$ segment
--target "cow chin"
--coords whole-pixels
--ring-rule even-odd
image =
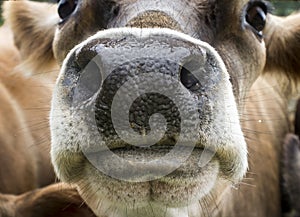
[[[59,176],[65,181],[75,183],[79,187],[81,195],[91,207],[97,208],[98,203],[102,203],[103,200],[109,203],[116,204],[120,208],[135,209],[137,206],[141,208],[149,205],[149,203],[156,203],[168,207],[184,207],[191,203],[198,201],[210,192],[220,177],[219,170],[219,162],[216,158],[212,159],[209,163],[204,166],[199,167],[199,157],[203,151],[196,149],[191,155],[187,161],[177,169],[171,173],[163,177],[156,179],[152,179],[148,181],[127,181],[115,179],[104,174],[88,161],[85,156],[79,153],[66,154],[62,159],[57,158],[56,164],[60,165],[58,172]],[[118,151],[119,154],[123,152],[123,155],[132,156],[136,157],[142,154],[135,152],[130,154],[126,151]],[[149,154],[151,158],[157,157],[161,157],[161,150],[159,154]],[[148,155],[144,151],[143,156]],[[129,171],[126,171],[128,176]],[[143,177],[138,178],[143,180]],[[69,165],[72,165],[70,169]]]
[[[53,164],[58,175],[63,181],[76,184],[82,196],[92,209],[101,216],[108,212],[107,216],[139,216],[143,213],[158,213],[154,216],[172,216],[173,211],[178,214],[183,207],[202,201],[212,193],[224,182],[228,185],[241,181],[247,169],[247,155],[246,146],[240,126],[237,108],[228,73],[222,60],[216,51],[208,44],[172,30],[154,29],[145,30],[130,28],[103,30],[72,49],[63,63],[53,96],[51,116],[52,146],[51,154]],[[144,81],[131,74],[138,63],[138,77],[152,73],[153,65],[159,68],[156,73],[164,74],[156,80],[158,89],[164,84],[168,87],[172,87],[172,79],[180,80],[179,76],[171,70],[180,69],[182,74],[182,67],[177,67],[177,59],[172,60],[176,63],[168,62],[163,59],[165,55],[187,61],[181,64],[191,70],[195,67],[190,62],[201,68],[212,70],[204,73],[213,73],[217,80],[213,79],[202,85],[206,92],[205,96],[188,90],[179,91],[178,97],[173,100],[182,106],[181,115],[186,118],[188,125],[199,117],[199,122],[193,125],[194,131],[182,124],[178,135],[177,128],[173,131],[166,133],[161,140],[150,147],[145,147],[137,145],[133,147],[122,141],[110,127],[106,114],[103,110],[108,107],[105,100],[118,94],[109,95],[113,90],[109,89],[119,82],[119,77],[130,75],[133,80],[133,85],[126,86],[125,90],[129,93],[138,91],[136,87]],[[76,71],[82,62],[87,62],[86,57],[90,59],[99,56],[102,73],[105,68],[113,65],[116,70],[106,77],[105,81],[95,88],[102,89],[83,103],[82,99],[87,95],[78,93],[75,101],[76,87],[81,85],[77,76],[86,72]],[[158,58],[148,56],[143,59],[143,52],[160,49],[165,49],[155,54]],[[143,134],[137,141],[142,144],[153,141]],[[159,96],[152,95],[152,101],[158,100],[162,104],[169,102]],[[159,126],[154,124],[150,128],[156,134],[160,134]],[[92,80],[97,80],[97,74],[87,78],[90,86]],[[141,106],[139,101],[134,101],[138,106],[129,108],[138,110]],[[132,48],[120,56],[119,52],[124,52],[128,45]],[[130,121],[137,124],[140,115]],[[178,87],[184,87],[184,78],[182,80]],[[85,91],[86,85],[82,85],[80,91]],[[184,110],[188,111],[189,117],[184,116]],[[203,58],[200,63],[194,56]],[[180,141],[180,146],[175,145],[174,141]],[[164,62],[163,67],[155,61]],[[123,60],[135,59],[129,63]],[[167,120],[176,121],[173,116]],[[151,64],[144,63],[140,61],[150,61]],[[126,102],[127,98],[122,98],[121,102]],[[151,104],[146,105],[154,111]],[[142,47],[138,43],[147,44]],[[95,108],[89,106],[96,103]],[[193,106],[198,106],[193,112]],[[114,211],[110,209],[113,203]],[[107,51],[111,58],[107,58]],[[124,130],[120,128],[121,135]],[[134,59],[131,55],[137,55]],[[148,66],[152,69],[148,72]],[[103,99],[101,94],[106,95]],[[181,117],[182,122],[186,121]],[[79,58],[84,55],[84,59]]]

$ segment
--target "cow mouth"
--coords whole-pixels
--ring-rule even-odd
[[[176,179],[176,177],[181,178],[188,178],[191,176],[196,176],[209,163],[216,160],[215,152],[198,147],[180,146],[182,147],[170,146],[138,147],[122,147],[111,149],[105,151],[91,152],[84,152],[85,156],[90,163],[101,172],[110,177],[129,182],[143,182],[157,180],[169,176],[171,176]],[[107,157],[112,155],[115,157]],[[175,152],[173,148],[177,149]]]
[[[83,179],[77,183],[82,192],[80,193],[88,200],[98,200],[108,194],[111,202],[118,203],[122,206],[130,207],[134,205],[141,207],[146,206],[150,202],[163,204],[169,207],[178,207],[185,206],[191,201],[195,201],[199,200],[208,194],[215,186],[220,175],[219,166],[220,162],[215,156],[205,165],[199,164],[200,156],[212,154],[211,152],[205,153],[202,148],[194,148],[189,158],[178,168],[165,176],[155,179],[155,175],[159,172],[164,171],[174,165],[159,164],[150,166],[146,166],[141,163],[140,167],[136,167],[136,171],[132,170],[114,162],[104,162],[110,170],[118,169],[119,174],[128,181],[116,179],[104,174],[100,171],[91,163],[91,159],[97,160],[102,159],[101,155],[105,155],[105,152],[96,152],[84,160],[84,167],[83,171],[88,174],[94,174]],[[139,162],[151,160],[165,156],[170,151],[170,147],[156,147],[147,150],[140,148],[121,148],[113,149],[113,152],[124,159],[133,162],[139,161]],[[141,176],[140,170],[149,172],[142,177]],[[102,193],[100,195],[94,193],[95,189]],[[150,181],[138,182],[138,180],[146,180]],[[79,177],[86,177],[86,175],[82,174]],[[128,179],[134,180],[132,183]],[[119,195],[122,191],[122,196]],[[168,189],[167,191],[162,189]]]
[[[155,178],[156,172],[164,171],[173,165],[158,164],[154,167],[145,167],[141,164],[140,168],[137,167],[136,170],[150,171],[145,176],[141,176],[139,172],[131,170],[115,162],[105,161],[104,162],[108,168],[113,170],[117,169],[123,180],[112,177],[102,172],[95,166],[92,160],[101,160],[106,153],[104,151],[94,152],[88,157],[81,152],[65,152],[55,160],[61,166],[58,173],[62,180],[67,182],[76,184],[79,188],[80,194],[95,211],[98,207],[93,208],[95,202],[104,200],[108,203],[113,204],[117,204],[117,206],[130,208],[147,206],[151,203],[160,204],[167,207],[183,207],[198,201],[211,194],[218,185],[224,176],[222,166],[226,160],[219,157],[217,152],[215,156],[212,151],[205,152],[203,148],[196,146],[186,161],[175,170],[163,177]],[[111,149],[117,155],[128,161],[144,161],[156,159],[166,155],[172,148],[172,146],[156,146],[151,148],[121,147]],[[214,156],[205,165],[199,163],[202,155]],[[140,180],[149,180],[147,181],[138,181]],[[127,181],[130,179],[134,181]]]

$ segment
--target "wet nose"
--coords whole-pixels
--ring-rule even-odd
[[[121,134],[125,137],[132,134],[128,133],[132,131],[141,136],[151,134],[161,137],[161,141],[169,141],[173,139],[181,132],[181,120],[183,112],[187,112],[196,119],[199,115],[199,108],[203,112],[209,112],[208,109],[202,108],[205,104],[207,92],[213,88],[219,76],[214,57],[203,47],[190,41],[175,37],[168,33],[169,30],[158,30],[127,29],[115,33],[89,40],[86,44],[80,45],[69,59],[67,64],[72,77],[77,80],[73,84],[72,101],[77,108],[94,102],[95,119],[98,129],[103,137],[109,139]],[[147,141],[145,145],[153,145],[151,141]],[[141,142],[140,137],[136,143]]]

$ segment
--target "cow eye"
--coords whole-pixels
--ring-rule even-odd
[[[59,0],[58,3],[58,13],[61,19],[64,20],[74,12],[76,8],[77,4],[77,0]]]
[[[262,32],[264,28],[266,23],[267,11],[268,11],[267,7],[264,3],[260,2],[260,4],[255,4],[249,5],[249,6],[246,12],[246,20],[247,24],[249,24],[252,30],[255,33],[259,36],[262,37]]]

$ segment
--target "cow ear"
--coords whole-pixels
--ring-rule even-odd
[[[21,54],[23,65],[26,69],[30,69],[30,73],[41,73],[46,70],[55,63],[52,48],[56,26],[59,21],[59,18],[56,12],[57,6],[54,4],[35,2],[24,0],[20,0],[16,1],[5,1],[3,5],[4,12],[3,13],[5,21],[11,28],[14,36],[14,41]]]
[[[67,217],[96,217],[94,213],[90,209],[84,202],[80,196],[75,188],[70,186],[66,184],[55,184],[50,186],[27,193],[21,196],[15,201],[15,208],[16,216],[29,217]]]
[[[283,71],[290,78],[294,80],[300,80],[300,13],[284,17],[279,17],[272,15],[268,15],[266,27],[264,31],[265,40],[267,51],[267,58],[266,62],[265,71],[278,72],[282,73]]]

